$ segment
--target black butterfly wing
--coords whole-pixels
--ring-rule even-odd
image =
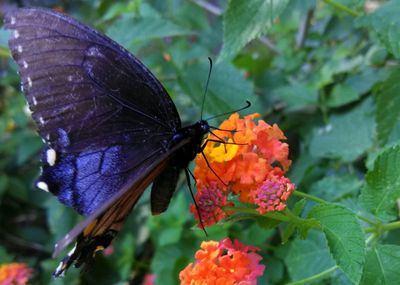
[[[9,43],[12,54],[18,64],[23,88],[40,134],[48,146],[43,155],[43,172],[38,181],[38,186],[53,193],[64,203],[74,208],[82,214],[89,215],[117,192],[129,181],[134,181],[137,174],[151,166],[157,157],[166,152],[166,144],[175,130],[180,128],[181,124],[175,106],[162,86],[146,67],[127,51],[107,37],[69,17],[53,11],[40,9],[18,9],[5,16],[5,27],[13,32]]]

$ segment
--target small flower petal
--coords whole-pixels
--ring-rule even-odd
[[[33,272],[33,269],[32,269],[25,264],[23,263],[12,263],[8,264],[1,264],[0,267],[0,284],[5,285],[26,285],[29,280]]]
[[[199,219],[199,213],[204,226],[208,226],[216,223],[226,217],[226,213],[221,208],[228,205],[227,198],[223,192],[217,188],[216,183],[212,183],[207,187],[200,188],[202,189],[197,192],[195,198],[197,202],[198,209],[196,209],[195,205],[191,205],[191,210],[194,215],[196,219]]]
[[[219,243],[215,241],[202,242],[201,249],[196,252],[196,262],[190,264],[180,272],[181,285],[189,285],[218,284],[222,285],[229,284],[246,284],[255,285],[258,277],[263,275],[265,269],[264,265],[260,264],[261,258],[256,252],[258,249],[254,247],[241,244],[237,239],[233,245],[230,239],[224,239]]]
[[[286,202],[291,194],[295,188],[294,184],[287,178],[283,176],[272,176],[267,180],[253,193],[253,197],[255,202],[258,206],[257,211],[261,214],[272,211],[283,211],[286,207]]]

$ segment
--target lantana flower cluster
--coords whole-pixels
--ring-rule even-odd
[[[0,284],[3,285],[23,285],[27,284],[33,272],[33,270],[25,264],[23,263],[10,263],[6,264],[0,264]]]
[[[253,285],[257,284],[257,278],[263,275],[266,266],[259,263],[262,258],[257,254],[258,248],[251,246],[246,246],[235,240],[233,244],[230,239],[226,238],[220,242],[212,241],[204,241],[201,245],[201,249],[196,252],[195,257],[196,261],[186,266],[179,274],[181,285],[201,285],[205,284],[212,285],[221,285],[240,284]]]
[[[281,211],[285,209],[287,200],[295,188],[294,184],[284,175],[292,163],[288,158],[288,145],[282,141],[287,138],[276,124],[270,125],[262,120],[254,121],[261,115],[253,114],[240,118],[238,113],[234,113],[216,129],[212,131],[208,137],[208,141],[203,151],[195,159],[196,166],[194,172],[197,188],[196,199],[203,225],[208,226],[213,224],[226,217],[228,213],[222,209],[234,205],[230,198],[231,194],[239,196],[240,202],[253,204],[257,205],[257,211],[261,214],[272,211]],[[199,219],[199,213],[193,204],[190,211]]]

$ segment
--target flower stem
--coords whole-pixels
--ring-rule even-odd
[[[388,231],[398,229],[400,228],[400,221],[395,222],[381,225],[381,230]]]
[[[2,57],[6,58],[10,57],[10,53],[8,48],[6,48],[0,47],[0,57]]]
[[[366,240],[366,244],[368,245],[369,244],[374,240],[376,239],[376,236],[373,232]]]
[[[336,265],[320,273],[304,279],[289,283],[286,284],[289,285],[300,285],[308,283],[311,283],[311,281],[315,281],[323,278],[326,276],[327,276],[337,269],[339,267]]]
[[[293,192],[293,195],[300,197],[305,198],[312,201],[322,204],[328,204],[329,202],[309,194],[299,191],[298,192],[297,190]],[[369,224],[373,225],[377,225],[377,223],[363,216],[359,215],[357,215],[358,218],[363,221]]]
[[[357,215],[358,218],[363,221],[369,224],[373,225],[377,225],[379,223],[372,221],[372,220],[360,215]]]
[[[262,215],[256,211],[257,210],[251,208],[237,207],[223,207],[223,210],[229,212],[241,213],[252,214],[280,221],[287,222],[291,220],[291,219],[280,212],[269,212],[265,214]]]
[[[341,10],[351,15],[356,17],[361,15],[361,14],[346,6],[333,0],[324,0],[322,1],[330,5],[339,10]]]
[[[292,194],[299,197],[305,198],[312,201],[323,204],[324,204],[328,203],[324,200],[309,194],[307,194],[303,192],[297,191],[297,190],[292,193]]]

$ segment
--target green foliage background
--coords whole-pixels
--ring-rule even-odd
[[[247,99],[254,104],[246,113],[260,112],[268,123],[278,123],[287,136],[293,165],[289,175],[299,190],[291,198],[288,212],[255,216],[253,209],[241,209],[227,221],[209,228],[207,237],[197,228],[189,210],[191,200],[183,179],[167,213],[156,217],[150,217],[147,191],[133,211],[124,229],[113,245],[113,253],[108,256],[99,255],[91,269],[82,274],[76,269],[71,269],[64,279],[52,279],[51,273],[59,262],[50,257],[54,243],[72,228],[81,218],[50,195],[34,189],[33,182],[39,171],[39,155],[42,144],[25,109],[25,100],[20,91],[16,65],[9,57],[7,43],[8,33],[0,27],[0,263],[16,261],[26,262],[35,269],[33,284],[139,284],[147,272],[156,273],[156,284],[178,284],[178,273],[190,262],[201,241],[207,239],[219,240],[227,236],[260,247],[267,269],[258,284],[398,284],[400,277],[399,203],[400,193],[400,67],[400,1],[324,0],[262,0],[240,1],[135,0],[113,1],[108,0],[70,1],[31,1],[37,6],[60,7],[73,16],[105,33],[131,51],[151,69],[165,86],[179,109],[183,122],[188,124],[199,119],[199,112],[208,70],[208,55],[216,61],[205,106],[208,116],[240,108]],[[16,2],[0,3],[0,16]]]

